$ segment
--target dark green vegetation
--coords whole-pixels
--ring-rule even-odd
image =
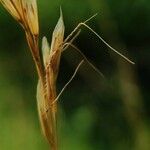
[[[150,30],[150,2],[147,0],[143,1],[139,0],[134,1],[126,0],[121,1],[117,0],[69,0],[56,1],[46,0],[38,0],[41,36],[45,35],[51,37],[52,32],[59,17],[59,6],[62,6],[67,36],[79,22],[83,21],[92,15],[98,12],[98,16],[88,24],[114,47],[134,60],[136,65],[130,65],[113,53],[91,33],[87,29],[83,28],[80,36],[76,39],[75,43],[84,53],[105,75],[106,79],[101,78],[87,65],[82,66],[76,77],[64,93],[60,99],[59,119],[58,124],[60,144],[60,150],[150,150],[150,145],[149,141],[150,137],[150,123],[149,119],[150,111],[149,93],[150,85],[150,60],[149,44]],[[36,97],[35,97],[37,81],[37,77],[28,47],[22,29],[2,7],[0,7],[0,150],[10,150],[46,150],[48,147],[41,135],[36,108]],[[68,49],[62,56],[58,85],[60,90],[72,74],[81,57],[72,49]]]

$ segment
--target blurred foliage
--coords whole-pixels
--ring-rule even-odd
[[[59,140],[60,150],[150,150],[150,123],[149,119],[150,111],[149,91],[150,87],[150,53],[149,51],[150,47],[149,43],[150,31],[150,1],[146,0],[105,0],[69,0],[54,1],[38,0],[41,35],[41,39],[45,34],[51,41],[51,35],[55,25],[59,17],[59,7],[62,6],[66,30],[65,37],[69,34],[78,23],[85,20],[92,15],[98,12],[98,16],[89,22],[89,25],[110,43],[113,47],[117,48],[136,62],[134,66],[128,64],[109,50],[100,40],[83,27],[80,36],[76,39],[75,43],[84,53],[105,75],[106,79],[100,77],[86,64],[83,65],[74,80],[63,94],[59,101],[58,120]],[[0,5],[0,150],[34,150],[49,149],[41,134],[38,119],[36,104],[36,96],[35,96],[37,80],[37,76],[33,62],[28,48],[26,42],[24,34],[21,28],[4,9]],[[63,87],[73,72],[76,66],[81,58],[74,50],[69,48],[66,52],[63,53],[60,68],[60,72],[58,82],[58,91]]]

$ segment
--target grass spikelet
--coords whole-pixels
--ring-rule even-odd
[[[52,150],[58,150],[57,133],[56,129],[57,109],[57,103],[59,98],[70,82],[72,81],[81,65],[83,64],[84,60],[98,73],[102,76],[104,75],[91,63],[89,61],[83,53],[75,46],[72,43],[79,34],[81,25],[85,27],[95,34],[103,43],[120,56],[133,65],[133,62],[113,48],[98,35],[93,29],[89,27],[86,23],[94,17],[95,15],[91,17],[84,22],[78,24],[77,26],[66,39],[64,39],[65,25],[64,27],[63,14],[60,8],[60,17],[57,23],[53,32],[51,45],[50,47],[46,37],[43,37],[42,42],[42,59],[40,56],[38,40],[39,42],[39,32],[38,15],[37,4],[36,0],[0,0],[2,4],[13,17],[20,23],[23,28],[25,32],[26,37],[37,71],[39,79],[38,78],[37,95],[37,100],[38,110],[42,131],[46,139],[49,143]],[[84,58],[79,64],[75,70],[75,71],[70,79],[66,84],[59,94],[56,93],[56,86],[57,78],[59,70],[59,66],[62,52],[70,46],[76,50]]]

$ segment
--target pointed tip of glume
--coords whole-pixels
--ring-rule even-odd
[[[60,17],[62,17],[63,19],[62,7],[60,5]]]
[[[47,39],[46,36],[43,36],[42,41],[46,40]]]

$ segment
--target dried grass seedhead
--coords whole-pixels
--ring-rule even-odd
[[[39,30],[38,19],[38,15],[37,4],[36,0],[23,0],[21,1],[22,5],[22,11],[24,16],[24,20],[25,22],[28,26],[32,34],[37,35],[39,34]]]
[[[25,33],[29,47],[30,47],[31,53],[37,69],[39,77],[42,81],[43,82],[44,82],[43,77],[43,72],[42,65],[40,57],[38,42],[39,38],[39,27],[38,18],[37,1],[35,0],[0,0],[0,2],[13,17],[15,19],[16,19],[23,28],[25,31]]]
[[[21,9],[20,4],[20,0],[0,0],[0,1],[8,12],[18,21],[20,21],[21,20],[19,12],[20,12],[20,7]]]
[[[0,0],[0,1],[10,14],[22,25],[25,30],[30,30],[30,32],[34,35],[38,35],[39,33],[38,17],[37,4],[36,0]]]
[[[37,99],[39,116],[42,129],[44,135],[48,142],[50,143],[51,147],[53,150],[57,150],[57,143],[56,126],[56,122],[57,102],[56,104],[55,101],[57,96],[56,89],[56,82],[59,69],[59,67],[60,59],[63,47],[64,33],[65,28],[64,25],[62,14],[62,11],[61,14],[56,26],[53,32],[51,45],[50,47],[46,37],[43,37],[42,44],[42,50],[44,69],[45,74],[45,78],[44,91],[40,80],[37,88]]]
[[[59,68],[60,59],[62,51],[63,46],[64,34],[65,28],[63,18],[62,11],[60,11],[60,17],[56,26],[53,32],[51,46],[51,48],[49,62],[51,65],[52,70],[55,77],[53,78],[57,78],[57,76]]]
[[[95,34],[104,44],[127,61],[133,64],[133,62],[110,46],[106,41],[101,38],[95,31],[86,24],[91,19],[96,16],[95,15],[91,17],[84,22],[79,23],[77,26],[65,40],[64,35],[65,28],[61,8],[60,11],[60,17],[55,28],[53,32],[51,45],[50,47],[46,37],[43,38],[42,43],[42,50],[43,60],[41,59],[39,51],[38,38],[39,32],[38,15],[37,4],[36,0],[0,0],[3,5],[8,11],[21,25],[24,28],[28,44],[30,48],[37,70],[39,76],[39,80],[37,88],[37,100],[39,116],[42,129],[44,135],[50,145],[52,150],[57,150],[57,141],[56,124],[57,102],[58,99],[66,87],[67,87],[74,77],[77,71],[81,65],[84,61],[80,62],[73,75],[58,95],[56,89],[56,84],[59,67],[60,62],[61,54],[68,46],[70,46],[79,52],[86,62],[96,71],[101,75],[103,75],[99,71],[95,66],[91,64],[81,51],[75,46],[72,43],[79,34],[81,25],[85,27]]]

